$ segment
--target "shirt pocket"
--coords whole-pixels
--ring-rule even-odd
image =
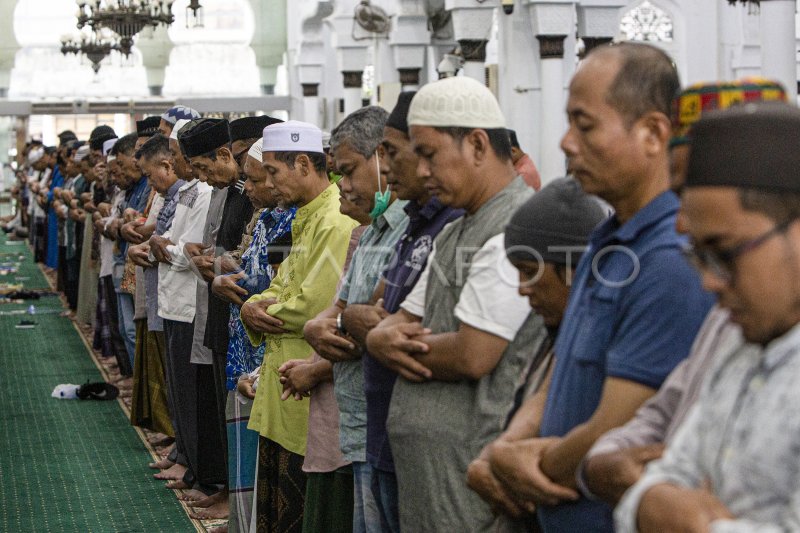
[[[579,327],[573,342],[572,352],[576,361],[582,365],[604,367],[608,349],[614,330],[617,313],[619,290],[604,286],[595,286],[585,298],[582,311],[583,316],[579,323]]]

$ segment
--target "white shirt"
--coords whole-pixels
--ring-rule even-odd
[[[491,238],[473,256],[468,275],[454,312],[456,317],[463,323],[509,341],[513,339],[530,312],[528,300],[518,294],[519,281],[517,271],[506,257],[504,245],[504,232]],[[428,278],[431,274],[431,267],[436,250],[435,245],[426,267],[412,291],[401,305],[404,310],[416,316],[423,317]]]
[[[212,190],[211,186],[195,179],[178,189],[178,202],[171,228],[162,236],[174,243],[165,247],[170,259],[170,264],[159,263],[158,299],[159,306],[158,313],[162,318],[181,322],[192,322],[195,316],[197,279],[189,268],[189,261],[183,253],[183,248],[186,243],[201,242]]]

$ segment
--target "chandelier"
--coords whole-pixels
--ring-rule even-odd
[[[61,42],[61,53],[65,55],[70,54],[83,54],[91,61],[93,71],[97,74],[100,68],[100,64],[111,52],[120,50],[119,44],[106,32],[91,32],[90,35],[81,35],[80,40],[68,35],[62,37]]]
[[[186,11],[186,28],[193,27],[203,27],[203,16],[202,7],[199,0],[191,0],[187,6]],[[189,21],[190,19],[189,11],[191,10],[193,13],[192,17],[193,21],[190,27]]]
[[[161,24],[168,25],[175,21],[171,9],[174,0],[76,0],[79,8],[77,15],[78,22],[77,27],[81,29],[88,25],[96,32],[102,28],[107,28],[120,36],[117,49],[127,57],[131,52],[134,36],[148,26],[156,27]]]

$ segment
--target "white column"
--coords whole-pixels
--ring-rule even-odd
[[[342,73],[342,94],[344,101],[344,113],[339,115],[338,110],[334,110],[334,114],[342,118],[362,107],[362,82],[363,70],[367,63],[367,41],[356,41],[352,36],[353,22],[353,11],[355,6],[352,0],[347,0],[337,3],[335,14],[328,19],[333,25],[332,43],[336,50],[338,71]],[[335,121],[333,126],[338,125]]]
[[[619,12],[627,3],[623,1],[613,0],[582,0],[576,9],[578,28],[578,36],[583,39],[585,48],[584,53],[588,53],[592,48],[609,42],[615,37],[619,30]]]
[[[346,116],[362,107],[362,88],[360,84],[358,87],[349,86],[345,86],[344,91],[344,116]],[[344,77],[350,76],[354,77],[363,73],[361,72],[344,72]]]
[[[142,55],[142,62],[146,72],[148,88],[152,96],[161,96],[165,77],[165,70],[169,63],[170,55],[173,45],[166,26],[162,25],[155,29],[149,27],[141,31],[136,43],[136,46],[140,51]]]
[[[540,42],[541,72],[541,163],[539,167],[543,187],[551,180],[561,177],[565,174],[564,155],[560,148],[560,140],[564,132],[564,97],[563,74],[563,44],[565,36],[537,36]]]
[[[283,0],[250,0],[255,22],[255,30],[250,44],[256,56],[256,61],[260,74],[260,82],[263,94],[273,94],[275,85],[277,81],[277,69],[283,62],[283,55],[287,50],[287,12],[290,8],[289,3]]]
[[[526,10],[518,4],[512,14],[499,13],[499,43],[498,56],[503,59],[498,62],[498,100],[505,116],[508,127],[515,131],[522,150],[527,153],[538,167],[541,161],[540,142],[543,132],[541,126],[541,87],[540,80],[541,72],[538,53],[538,44],[531,27]]]
[[[402,91],[417,90],[424,82],[421,72],[425,65],[426,46],[431,42],[431,36],[427,26],[427,18],[420,2],[404,0],[400,2],[400,13],[393,18],[391,31],[389,37],[389,44],[392,50],[395,67],[398,73]]]
[[[493,20],[493,10],[499,6],[499,2],[490,0],[478,5],[474,0],[445,0],[445,6],[451,12],[455,39],[459,43],[465,62],[463,68],[463,74],[485,83],[485,70],[486,46],[491,36]]]
[[[539,43],[539,48],[541,75],[541,130],[540,149],[541,159],[538,163],[543,186],[554,179],[565,176],[565,158],[559,144],[566,128],[565,111],[565,88],[566,78],[573,68],[573,42],[567,37],[575,32],[575,7],[572,3],[555,1],[545,2],[536,2],[531,0],[527,7],[534,33]]]
[[[6,98],[10,86],[11,76],[11,72],[14,66],[16,53],[20,48],[16,40],[13,27],[14,23],[14,13],[17,2],[15,1],[0,2],[0,98]]]
[[[317,125],[321,125],[320,108],[319,96],[304,96],[303,101],[303,120],[306,122]],[[304,86],[304,94],[306,88]]]
[[[762,72],[763,76],[780,81],[788,91],[789,101],[794,102],[797,96],[797,64],[796,53],[795,0],[761,0],[760,7],[760,21]]]

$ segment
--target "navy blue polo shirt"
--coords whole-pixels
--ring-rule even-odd
[[[677,234],[674,226],[680,202],[674,193],[665,191],[621,226],[615,216],[602,223],[591,235],[589,245],[576,270],[567,308],[555,346],[556,363],[540,428],[540,437],[563,436],[590,418],[599,404],[605,380],[611,377],[633,381],[657,390],[676,365],[687,356],[697,333],[713,301],[713,296],[702,289],[699,276],[680,253],[685,238]],[[545,532],[613,532],[612,508],[606,504],[582,498],[578,502],[539,507],[538,515]]]
[[[414,287],[426,265],[435,238],[445,225],[463,215],[464,211],[444,206],[434,196],[423,207],[412,201],[406,205],[405,210],[409,217],[409,223],[405,233],[397,242],[393,256],[384,274],[384,308],[391,313],[398,311],[402,303]],[[367,440],[366,459],[373,467],[384,471],[393,472],[394,466],[386,428],[390,400],[397,374],[371,357],[362,358],[365,394],[367,403]]]

